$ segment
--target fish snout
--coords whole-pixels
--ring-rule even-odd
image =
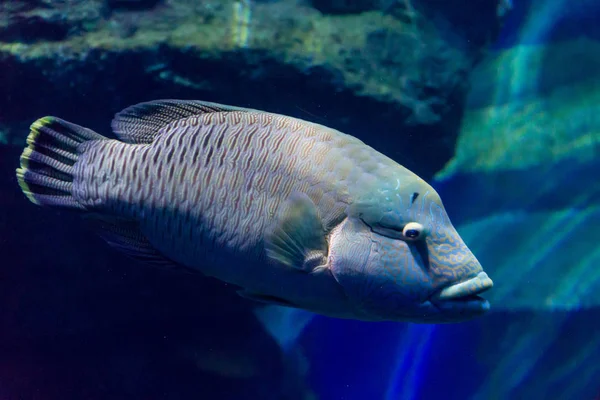
[[[456,268],[458,273],[454,276],[454,280],[447,281],[437,289],[429,299],[430,303],[438,309],[442,315],[442,319],[448,322],[455,322],[464,321],[481,315],[489,311],[491,307],[489,301],[479,295],[493,287],[493,282],[489,277],[473,254],[464,245],[462,253],[463,257],[456,260],[453,266]]]

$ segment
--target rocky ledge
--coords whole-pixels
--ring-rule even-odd
[[[228,0],[201,2],[186,0],[143,1],[107,0],[17,0],[0,4],[0,90],[7,95],[0,96],[0,132],[4,142],[21,143],[31,121],[43,115],[54,114],[105,132],[113,113],[133,103],[158,98],[197,98],[279,112],[326,124],[359,137],[427,178],[440,169],[451,156],[459,125],[468,84],[468,75],[497,31],[505,0],[488,0],[466,7],[460,1],[418,0],[376,0],[353,2],[330,0],[299,1],[291,0],[270,1]]]

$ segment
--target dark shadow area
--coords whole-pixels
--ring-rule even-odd
[[[28,17],[21,17],[15,18],[14,22],[6,29],[0,29],[0,40],[5,41],[15,40],[17,39],[22,42],[27,43],[35,42],[41,38],[50,41],[61,41],[67,37],[70,27],[62,21],[52,21],[36,16],[30,16]]]
[[[30,204],[20,191],[14,176],[20,150],[3,146],[0,150],[0,245],[2,251],[0,270],[0,353],[0,398],[47,399],[174,399],[203,397],[217,399],[302,399],[304,389],[302,379],[290,372],[291,367],[272,338],[267,334],[251,312],[255,304],[240,298],[232,287],[212,279],[148,267],[117,254],[87,229],[80,218],[70,213],[45,210]]]

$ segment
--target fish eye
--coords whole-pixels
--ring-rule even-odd
[[[403,234],[407,239],[414,240],[418,239],[422,236],[424,229],[424,228],[421,224],[414,222],[410,222],[405,225],[403,229]]]

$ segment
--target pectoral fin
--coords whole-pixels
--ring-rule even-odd
[[[273,228],[266,238],[266,254],[273,261],[308,272],[320,265],[325,264],[328,246],[323,226],[317,208],[311,199],[305,193],[295,193],[287,200],[277,218]]]

